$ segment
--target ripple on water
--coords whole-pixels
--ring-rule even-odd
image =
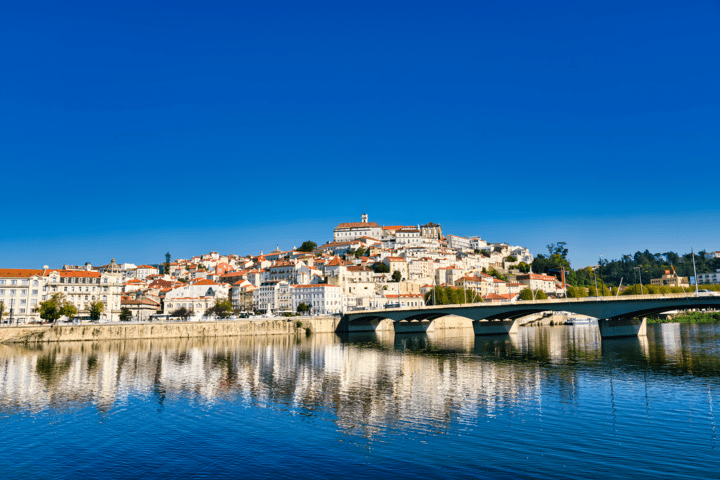
[[[42,345],[33,348],[4,346],[0,356],[0,423],[5,441],[0,452],[0,476],[8,478],[52,477],[295,477],[324,478],[337,475],[358,477],[509,478],[601,477],[708,477],[720,471],[715,414],[720,393],[720,329],[714,325],[663,325],[651,326],[648,338],[602,341],[594,327],[523,328],[517,336],[475,337],[471,331],[448,335],[367,335],[357,341],[334,336],[198,339]]]

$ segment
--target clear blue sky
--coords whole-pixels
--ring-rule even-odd
[[[110,261],[157,264],[169,250],[174,258],[212,251],[243,254],[295,246],[308,239],[324,244],[339,221],[357,221],[365,205],[372,221],[387,224],[441,223],[445,232],[528,246],[537,255],[551,242],[567,241],[574,268],[648,248],[653,252],[720,249],[718,178],[720,171],[720,4],[716,1],[651,1],[589,2],[163,2],[5,2],[0,17],[0,181],[0,267],[17,267]]]

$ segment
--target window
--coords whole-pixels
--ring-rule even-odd
[[[107,284],[108,283],[108,279],[106,278],[104,278],[104,282],[102,282]]]
[[[36,289],[34,290],[32,290],[32,295],[34,296],[38,295],[38,290]]]
[[[17,285],[17,280],[12,280],[11,283],[13,285]]]
[[[4,285],[6,284],[6,280],[2,279],[4,280],[0,280],[0,285]]]
[[[16,290],[12,289],[11,291],[10,289],[10,294],[11,296],[15,296],[16,294]]]

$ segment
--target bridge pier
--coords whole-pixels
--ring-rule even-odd
[[[358,321],[352,321],[347,323],[347,330],[349,333],[356,332],[378,332],[378,327],[383,320],[360,320]]]
[[[487,335],[510,334],[514,334],[518,333],[518,319],[513,320],[499,320],[495,321],[479,320],[473,320],[473,327],[475,335]]]
[[[643,336],[647,336],[647,319],[643,318],[642,320],[634,319],[598,319],[598,325],[602,339],[626,337]]]
[[[394,322],[394,327],[395,333],[425,333],[434,332],[435,323],[431,320],[424,320],[422,321],[398,321]]]

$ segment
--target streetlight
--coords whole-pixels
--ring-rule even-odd
[[[634,267],[634,270],[638,270],[640,278],[640,281],[641,295],[644,295],[643,290],[642,280],[641,269],[640,267]]]
[[[599,298],[598,292],[597,279],[596,269],[600,266],[599,265],[593,267],[593,271],[595,280],[596,292],[596,298]]]

